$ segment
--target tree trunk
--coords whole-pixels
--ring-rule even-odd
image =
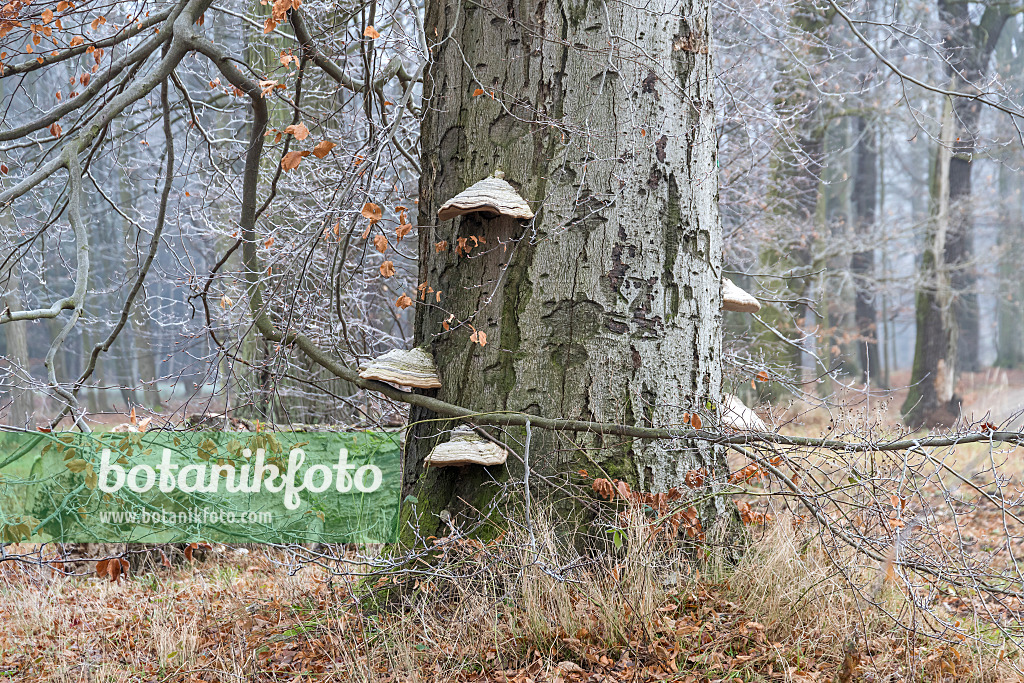
[[[871,383],[878,384],[882,374],[878,350],[878,319],[875,304],[875,255],[873,247],[853,253],[850,264],[855,286],[855,324],[858,335],[857,349],[862,381],[866,384]],[[855,117],[856,163],[853,181],[854,227],[858,243],[867,247],[874,245],[878,178],[878,149],[874,123],[862,117]]]
[[[9,367],[8,383],[10,387],[11,402],[8,423],[14,427],[33,428],[35,424],[34,396],[32,389],[22,377],[31,373],[31,362],[28,346],[28,322],[10,322],[0,326],[5,335],[7,363]],[[19,279],[12,271],[6,281],[7,294],[0,299],[0,310],[7,308],[13,311],[22,310],[22,305],[19,290]]]
[[[905,422],[912,427],[939,425],[948,427],[957,417],[955,390],[957,371],[957,353],[958,331],[947,247],[950,231],[949,185],[954,125],[952,104],[947,97],[944,102],[940,139],[937,148],[932,181],[933,214],[926,235],[916,302],[916,345],[910,387],[901,411]]]
[[[440,369],[442,399],[480,411],[525,411],[536,415],[643,425],[681,424],[684,411],[700,411],[720,393],[720,286],[722,262],[721,228],[718,215],[709,3],[691,0],[679,5],[662,0],[646,6],[484,1],[467,5],[428,0],[425,19],[433,58],[425,75],[419,219],[421,293],[415,320],[415,343],[431,348]],[[628,480],[633,486],[656,491],[681,485],[686,471],[703,466],[721,476],[728,468],[721,450],[696,442],[654,442],[533,430],[530,455],[533,496],[559,500],[556,510],[563,522],[580,518],[581,504],[563,491],[566,483],[585,483],[576,471]],[[485,484],[495,478],[521,478],[524,429],[510,429],[504,437],[515,452],[506,469],[481,467],[424,469],[423,458],[454,424],[424,421],[437,416],[413,408],[405,456],[405,491],[416,495],[421,533],[435,533],[438,513],[446,509],[454,519],[484,511],[496,488]],[[500,169],[538,214],[531,223],[473,214],[440,223],[436,212],[447,199]],[[726,501],[716,498],[702,510],[706,522],[727,517]],[[486,346],[470,341],[474,329],[486,334]],[[465,238],[468,254],[457,248]]]
[[[1021,246],[1024,239],[1024,213],[1022,209],[1022,184],[1019,175],[1011,170],[1004,164],[999,167],[999,194],[1002,199],[1000,210],[1001,228],[998,239],[998,270],[996,366],[1011,369],[1024,366],[1024,283],[1020,275],[1020,265],[1024,257],[1024,250]]]
[[[805,302],[813,297],[814,282],[806,274],[813,271],[814,249],[813,237],[823,226],[824,218],[821,175],[823,170],[826,127],[816,87],[801,57],[809,63],[817,63],[824,57],[820,46],[813,47],[809,56],[799,52],[807,49],[800,45],[791,45],[793,51],[778,60],[774,90],[775,109],[779,118],[788,122],[794,139],[784,138],[776,142],[771,171],[769,192],[780,229],[759,256],[765,270],[793,274],[780,282],[779,298],[792,303],[779,302],[762,310],[759,317],[776,331],[766,330],[760,335],[762,349],[767,357],[775,356],[792,368],[794,383],[804,382],[804,350],[814,351],[815,340],[810,334],[800,343],[805,331],[816,327],[809,318],[817,314]],[[810,2],[795,3],[791,20],[795,31],[823,38],[830,20]],[[778,333],[793,341],[781,346]]]
[[[950,268],[950,280],[955,298],[954,305],[959,337],[957,364],[962,371],[975,373],[979,368],[979,346],[980,330],[978,310],[977,273],[973,258],[973,217],[971,205],[973,158],[977,148],[978,125],[982,104],[976,99],[958,98],[954,104],[956,128],[953,138],[953,155],[950,161],[948,196],[950,205],[949,234],[946,241],[946,261]],[[938,0],[939,13],[946,26],[943,44],[948,73],[953,83],[953,89],[970,95],[977,94],[979,86],[986,77],[991,56],[1012,9],[1000,3],[994,3],[986,7],[977,24],[971,22],[968,3],[950,0]]]

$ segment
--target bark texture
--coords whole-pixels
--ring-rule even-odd
[[[419,214],[421,292],[417,292],[416,341],[434,353],[442,384],[438,397],[481,411],[519,410],[539,415],[654,426],[682,423],[682,412],[703,410],[720,392],[721,229],[717,212],[717,180],[708,2],[659,0],[644,5],[575,3],[568,1],[454,4],[428,0],[426,18],[433,60],[426,74]],[[533,430],[530,457],[533,496],[557,499],[561,519],[572,519],[581,509],[565,495],[563,484],[582,481],[577,471],[626,479],[636,486],[657,491],[681,484],[685,471],[701,466],[720,471],[726,467],[722,453],[705,445],[627,440],[595,434],[576,436]],[[473,516],[493,496],[492,478],[523,476],[522,448],[514,444],[507,468],[423,468],[423,458],[453,422],[419,422],[436,416],[414,407],[406,448],[405,489],[416,496],[420,528],[429,535],[440,511]],[[439,223],[435,215],[444,202],[498,169],[531,205],[537,216],[529,222],[474,213]],[[486,334],[486,346],[470,341],[475,330]],[[522,443],[524,429],[508,432]]]

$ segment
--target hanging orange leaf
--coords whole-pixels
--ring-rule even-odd
[[[58,138],[62,135],[62,129],[59,123],[55,122],[49,126],[49,131],[53,137]]]
[[[314,147],[311,153],[319,159],[324,159],[335,146],[335,143],[328,140],[323,140]]]
[[[369,219],[372,225],[378,222],[382,219],[382,209],[377,205],[373,203],[365,203],[361,211],[361,215],[365,218]]]
[[[296,169],[299,165],[303,156],[300,152],[292,151],[284,155],[281,162],[281,166],[284,171],[290,171]]]
[[[225,309],[231,307],[233,303],[232,299],[225,294],[221,298],[220,302],[220,306]]]
[[[767,382],[769,379],[768,373],[764,370],[760,370],[756,375],[755,380],[759,382]]]
[[[382,262],[380,269],[380,273],[383,277],[388,278],[395,274],[395,270],[393,262],[389,260]]]
[[[270,248],[274,243],[275,239],[272,235],[265,240],[264,244],[265,248]]]
[[[65,0],[61,0],[58,4],[56,8],[56,12],[63,12],[69,8],[70,4]]]
[[[6,175],[9,173],[9,169],[7,165],[1,162],[0,163],[0,174]]]
[[[691,415],[691,424],[694,429],[701,429],[702,423],[701,418],[696,414]]]
[[[487,342],[487,336],[485,332],[478,330],[474,330],[470,337],[470,341],[477,343],[481,346],[485,346]]]
[[[54,12],[50,9],[46,9],[41,13],[41,17],[44,22],[48,24],[52,21],[54,16]]]
[[[396,301],[395,305],[401,309],[409,308],[408,307],[413,305],[413,300],[405,294],[403,293]]]
[[[364,36],[371,39],[375,39],[379,38],[381,34],[372,26],[367,26],[363,33]]]
[[[388,247],[388,241],[386,237],[382,234],[377,234],[373,240],[374,245],[380,253],[385,253]]]
[[[400,243],[403,237],[404,237],[411,231],[413,226],[408,223],[404,223],[399,226],[396,230],[396,241]]]
[[[287,126],[284,131],[285,134],[290,134],[294,136],[296,140],[303,141],[309,136],[309,129],[302,123]]]
[[[436,253],[440,253],[446,250],[448,246],[448,242],[445,240],[435,243],[435,249]]]
[[[479,88],[476,88],[473,93],[473,97],[476,97],[480,95],[484,94],[484,90]]]

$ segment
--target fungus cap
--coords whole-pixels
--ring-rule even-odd
[[[425,464],[436,467],[474,465],[490,466],[503,464],[507,460],[508,451],[499,445],[485,439],[478,435],[470,426],[460,426],[452,430],[450,440],[444,443],[438,444],[428,455],[425,460]]]
[[[736,285],[728,278],[723,278],[722,283],[722,288],[723,298],[722,309],[728,311],[752,313],[759,311],[761,306],[757,299],[741,288]]]
[[[744,405],[740,399],[733,395],[723,393],[720,405],[721,425],[742,431],[767,432],[771,431],[761,418],[752,410]]]
[[[446,202],[438,211],[438,219],[444,221],[458,216],[476,212],[488,213],[523,220],[533,219],[534,214],[529,205],[504,178],[504,174],[499,171],[494,175],[476,183]]]
[[[365,379],[372,379],[407,387],[428,389],[441,387],[435,362],[432,355],[422,347],[409,350],[395,349],[387,352],[360,367],[359,376]]]

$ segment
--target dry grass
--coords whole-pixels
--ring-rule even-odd
[[[311,565],[292,574],[287,555],[268,551],[242,555],[227,551],[201,564],[132,577],[117,583],[91,578],[59,578],[5,563],[0,570],[0,674],[21,681],[451,681],[488,680],[579,681],[656,680],[826,681],[835,678],[849,649],[857,681],[1013,681],[1021,679],[994,651],[972,647],[970,641],[951,645],[902,631],[886,614],[905,615],[910,601],[899,591],[886,586],[876,607],[850,590],[850,577],[859,585],[877,585],[880,569],[826,554],[814,536],[784,518],[766,527],[738,566],[688,560],[676,547],[650,541],[642,524],[633,526],[622,549],[593,556],[581,555],[538,522],[536,550],[524,538],[509,538],[487,545],[469,541],[450,545],[434,567],[408,584],[401,609],[373,610],[374,602],[354,593],[355,583]]]

